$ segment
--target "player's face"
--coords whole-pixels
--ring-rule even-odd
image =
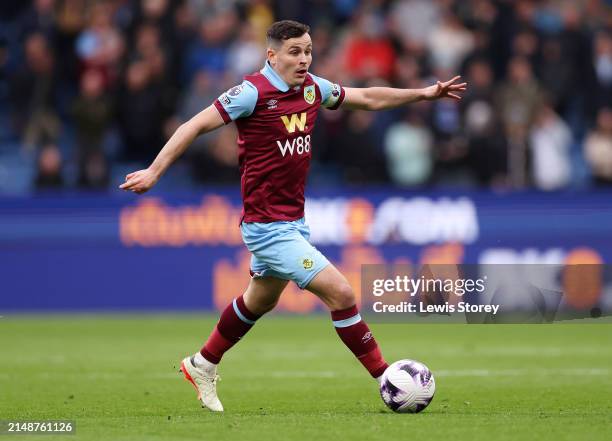
[[[307,33],[300,37],[284,40],[282,46],[275,50],[271,48],[268,52],[268,58],[272,66],[276,71],[290,87],[301,85],[305,80],[307,73],[312,61],[312,43],[310,35]]]

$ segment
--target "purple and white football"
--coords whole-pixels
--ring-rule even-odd
[[[386,405],[395,412],[402,413],[418,413],[425,409],[431,402],[435,393],[435,380],[430,370],[423,364],[414,360],[404,359],[391,364],[384,372],[381,381],[380,390],[381,396]]]

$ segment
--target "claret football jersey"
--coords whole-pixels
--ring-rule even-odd
[[[227,124],[235,120],[238,131],[239,164],[241,177],[241,190],[243,202],[243,222],[293,221],[304,216],[304,190],[312,154],[312,133],[320,106],[337,110],[344,98],[344,88],[308,73],[302,86],[289,87],[267,62],[261,71],[245,77],[243,82],[223,94],[213,103]]]

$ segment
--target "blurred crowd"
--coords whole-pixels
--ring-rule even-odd
[[[33,156],[32,188],[73,188],[106,189],[128,169],[149,163],[176,128],[248,74],[261,68],[265,57],[265,30],[276,20],[289,18],[310,24],[314,46],[312,72],[347,87],[383,86],[419,88],[460,73],[470,86],[462,101],[425,102],[385,112],[322,111],[315,129],[311,185],[374,183],[414,188],[439,187],[532,188],[552,190],[612,184],[612,0],[295,0],[32,0],[0,4],[0,160],[15,154]],[[198,139],[182,160],[193,184],[238,182],[235,127],[230,125]]]

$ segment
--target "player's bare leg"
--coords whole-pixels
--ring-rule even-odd
[[[367,325],[362,319],[358,311],[354,292],[347,280],[334,266],[330,264],[318,274],[314,278],[306,288],[319,297],[331,311],[332,320],[339,337],[368,371],[372,377],[378,380],[388,366],[383,357],[377,343]]]
[[[198,398],[203,406],[213,411],[223,411],[223,407],[216,394],[216,384],[218,379],[217,366],[225,352],[237,343],[252,327],[257,319],[274,308],[288,281],[270,277],[262,277],[251,280],[245,293],[233,301],[222,313],[219,321],[215,327],[201,351],[192,356],[185,358],[181,364],[181,370],[184,374],[186,379],[192,383],[198,392]]]
[[[260,316],[274,309],[279,300],[280,296],[287,285],[289,281],[271,277],[260,277],[262,278],[251,279],[249,286],[244,295],[244,302],[248,310],[255,314]]]

